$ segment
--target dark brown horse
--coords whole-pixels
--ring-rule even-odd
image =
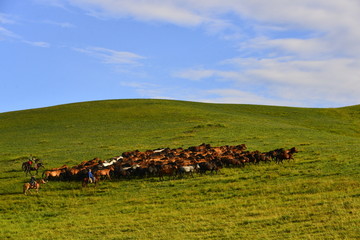
[[[284,159],[285,160],[289,160],[293,159],[294,161],[293,155],[299,151],[294,147],[293,148],[286,150],[282,149],[274,150],[277,151],[276,158],[277,163],[282,163]]]
[[[170,176],[169,177],[169,179],[174,179],[176,175],[177,171],[177,167],[175,163],[167,163],[169,164],[156,165],[158,172],[157,171],[160,180],[164,180],[164,175]]]
[[[38,174],[38,170],[41,168],[45,168],[44,167],[43,163],[39,162],[37,161],[39,160],[35,160],[35,163],[32,164],[28,161],[23,163],[22,166],[23,171],[26,173],[26,177],[29,173],[31,176],[31,171],[36,171],[36,175]]]

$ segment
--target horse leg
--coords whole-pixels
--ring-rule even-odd
[[[27,192],[28,188],[25,184],[23,187],[23,194],[26,195],[27,195]]]
[[[163,181],[164,179],[163,174],[161,173],[159,173],[159,181]]]

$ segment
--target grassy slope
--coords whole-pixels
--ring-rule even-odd
[[[81,103],[0,114],[1,186],[1,223],[0,238],[45,239],[50,233],[53,239],[60,239],[64,237],[122,239],[203,239],[208,238],[221,239],[248,238],[263,239],[288,238],[317,239],[326,238],[351,239],[359,235],[360,203],[359,160],[360,154],[360,106],[332,109],[310,109],[266,106],[210,104],[176,101],[156,100],[114,100]],[[48,168],[65,164],[72,165],[97,157],[104,159],[119,155],[124,151],[154,149],[160,147],[185,147],[198,145],[204,142],[216,146],[246,143],[250,150],[268,151],[276,148],[297,146],[300,150],[295,161],[281,165],[271,164],[247,167],[243,169],[224,169],[221,175],[171,181],[159,182],[155,179],[105,182],[97,189],[81,189],[78,183],[51,182],[42,188],[40,195],[25,197],[20,194],[22,183],[28,180],[20,170],[21,163],[31,154],[41,157]],[[33,228],[27,229],[31,220]]]

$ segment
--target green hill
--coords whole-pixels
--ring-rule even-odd
[[[5,113],[0,114],[1,183],[0,198],[2,202],[0,219],[3,227],[0,231],[0,239],[45,239],[51,233],[51,240],[74,236],[78,239],[88,238],[105,239],[238,239],[244,238],[267,239],[289,238],[300,239],[351,239],[359,236],[360,202],[359,162],[360,152],[360,105],[333,109],[317,109],[231,104],[216,104],[163,100],[116,100],[76,103],[45,108]],[[119,155],[123,152],[137,149],[141,151],[165,147],[173,148],[194,146],[205,142],[213,146],[232,145],[245,143],[249,150],[269,151],[278,148],[289,148],[295,146],[300,149],[294,160],[281,165],[273,163],[230,169],[223,169],[222,174],[161,182],[156,179],[141,179],[105,181],[96,189],[82,189],[77,182],[50,182],[42,188],[39,195],[24,197],[21,193],[22,183],[29,180],[21,170],[21,163],[32,154],[42,159],[47,168],[58,167],[64,164],[73,165],[97,157],[104,159]]]

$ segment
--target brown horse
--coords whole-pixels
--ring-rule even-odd
[[[111,172],[115,171],[114,170],[114,166],[111,165],[109,168],[101,169],[97,170],[94,175],[99,178],[102,176],[104,176],[104,177],[109,179],[110,180],[111,180],[110,173]]]
[[[65,167],[64,169],[54,170],[45,170],[42,175],[42,176],[44,179],[48,179],[50,177],[56,178],[60,178],[62,173],[65,173],[66,171]]]
[[[76,166],[74,167],[73,167],[67,170],[67,174],[70,179],[75,178],[77,177],[78,173],[84,170],[85,168],[80,167]]]
[[[284,159],[285,160],[292,160],[290,159],[294,160],[293,155],[299,151],[294,147],[293,148],[286,150],[282,149],[276,150],[274,151],[277,151],[276,159],[277,163],[282,163]]]
[[[40,188],[40,184],[44,184],[47,182],[43,179],[42,179],[38,181],[36,181],[34,185],[32,185],[29,183],[25,183],[23,186],[23,192],[26,196],[29,191],[30,193],[30,189],[35,189],[37,194]]]
[[[160,165],[156,165],[157,169],[158,169],[157,174],[158,172],[159,179],[160,181],[164,180],[164,175],[168,175],[169,177],[169,179],[175,179],[177,171],[178,168],[176,164],[172,162],[173,163],[164,164]]]

